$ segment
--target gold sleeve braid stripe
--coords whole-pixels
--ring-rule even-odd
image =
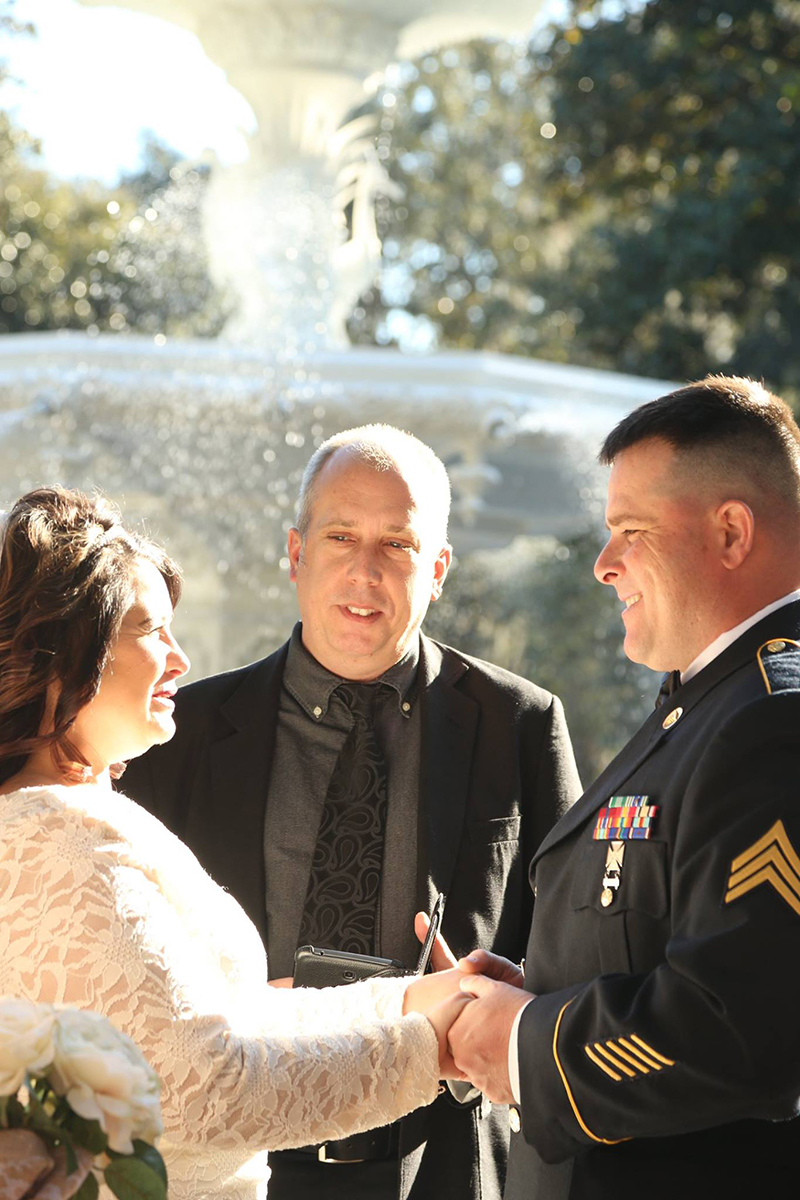
[[[763,884],[770,884],[795,913],[800,914],[800,860],[791,843],[782,821],[779,819],[766,834],[740,855],[732,863],[724,900],[727,904]]]
[[[556,1020],[553,1038],[552,1051],[555,1063],[573,1113],[582,1131],[593,1141],[600,1144],[613,1145],[630,1140],[630,1138],[616,1139],[605,1139],[593,1133],[585,1123],[579,1111],[558,1054],[558,1035],[565,1011],[573,1001],[569,1000],[561,1009]]]
[[[637,1073],[644,1075],[675,1065],[674,1061],[656,1051],[646,1042],[636,1034],[631,1034],[626,1037],[620,1036],[615,1040],[610,1038],[603,1044],[596,1042],[591,1045],[585,1044],[584,1051],[590,1060],[616,1082],[622,1082],[623,1078],[619,1071],[629,1078],[638,1078]]]

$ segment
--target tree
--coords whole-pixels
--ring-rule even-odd
[[[586,783],[595,778],[651,711],[658,686],[657,677],[650,671],[628,661],[622,649],[623,634],[619,606],[613,593],[596,582],[591,569],[602,544],[599,533],[590,531],[563,542],[547,538],[519,538],[502,551],[476,553],[456,565],[437,604],[432,606],[426,619],[426,631],[470,653],[497,663],[559,695],[564,704],[581,776]]]
[[[792,348],[800,329],[800,150],[795,119],[800,97],[800,6],[787,0],[727,0],[723,7],[690,0],[631,0],[612,9],[594,0],[573,0],[565,27],[548,29],[525,51],[500,44],[477,43],[401,66],[380,99],[379,151],[406,197],[380,204],[386,260],[378,285],[353,314],[356,340],[402,341],[420,333],[443,345],[499,350],[674,379],[698,377],[713,368],[762,376],[780,392],[800,395],[800,367]]]
[[[547,144],[540,131],[549,111],[547,97],[539,81],[535,59],[523,45],[478,41],[397,67],[376,100],[379,125],[377,149],[402,197],[379,199],[378,222],[384,245],[384,266],[377,286],[355,311],[350,328],[354,341],[408,341],[409,319],[442,345],[534,354],[540,344],[535,318],[542,302],[531,282],[562,235],[561,231],[546,244],[535,235],[539,227],[559,228],[559,215],[541,188],[541,175],[547,164]]]
[[[176,153],[153,136],[145,136],[140,170],[124,176],[112,189],[92,180],[69,182],[53,178],[42,166],[38,142],[0,111],[0,334],[68,328],[92,332],[133,330],[150,333],[183,334],[213,334],[219,331],[225,313],[208,276],[200,229],[200,210],[207,171],[180,164]],[[0,6],[0,30],[15,34],[34,34],[33,27],[15,22],[11,2]],[[6,77],[5,65],[0,61],[0,87]]]
[[[552,96],[553,158],[546,184],[567,215],[578,214],[587,221],[559,273],[549,272],[542,289],[550,306],[581,306],[583,314],[573,360],[670,378],[698,377],[709,368],[764,377],[783,390],[799,391],[800,365],[792,349],[800,331],[800,150],[796,112],[800,99],[800,6],[780,0],[727,0],[721,5],[685,0],[651,0],[616,19],[603,18],[601,4],[575,0],[571,24],[556,42],[545,72]]]

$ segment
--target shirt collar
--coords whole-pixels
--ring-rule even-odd
[[[792,602],[800,600],[800,589],[797,589],[760,609],[733,628],[721,634],[697,656],[681,675],[681,683],[684,684],[706,667],[745,632],[766,616]]]
[[[344,678],[329,671],[309,652],[302,642],[302,623],[298,622],[293,629],[289,644],[283,679],[284,686],[309,716],[318,722],[327,712],[332,694]],[[404,657],[376,680],[371,682],[384,684],[393,689],[400,712],[407,719],[413,710],[415,685],[420,655],[420,640],[417,634]]]

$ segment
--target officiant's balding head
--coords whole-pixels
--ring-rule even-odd
[[[453,555],[446,537],[450,503],[450,485],[444,465],[430,448],[411,435],[386,425],[369,425],[336,434],[317,449],[305,470],[298,499],[296,523],[289,533],[290,578],[297,584],[304,646],[331,672],[351,679],[374,680],[403,658],[415,640],[430,602],[439,598]]]

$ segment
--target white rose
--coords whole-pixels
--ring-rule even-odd
[[[103,1015],[88,1011],[64,1010],[57,1014],[55,1032],[55,1057],[49,1079],[55,1091],[65,1096],[72,1109],[84,1118],[97,1120],[108,1136],[109,1148],[124,1154],[133,1152],[132,1140],[138,1138],[153,1145],[162,1132],[159,1101],[160,1081],[132,1040],[113,1026]]]
[[[42,1071],[52,1062],[54,1054],[53,1034],[55,1017],[54,1009],[50,1005],[36,1004],[28,1000],[5,997],[0,999],[0,1096],[15,1095],[24,1080],[27,1071],[36,1074]]]

